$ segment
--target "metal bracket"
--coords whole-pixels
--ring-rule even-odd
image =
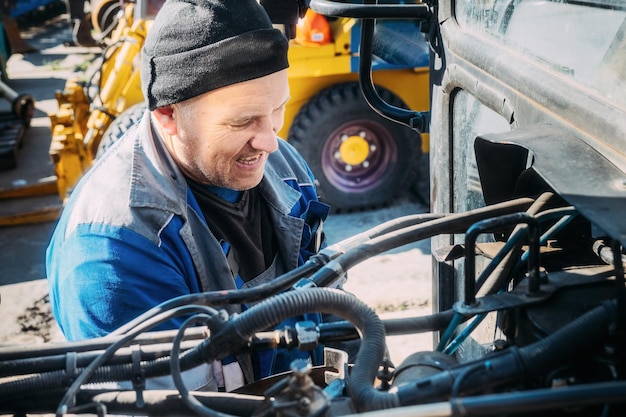
[[[145,389],[145,374],[141,366],[141,345],[132,345],[131,348],[131,352],[133,375],[132,380],[133,388],[136,394],[136,406],[139,408],[143,408],[145,404],[143,396],[143,392]]]
[[[381,115],[393,121],[404,125],[420,133],[427,132],[430,121],[430,112],[418,112],[397,107],[389,104],[382,99],[376,90],[372,78],[373,42],[375,23],[375,19],[379,18],[396,19],[412,19],[432,23],[433,13],[427,3],[410,4],[353,4],[324,0],[311,0],[310,7],[314,11],[323,15],[348,17],[362,19],[359,59],[359,81],[364,97],[371,108]]]

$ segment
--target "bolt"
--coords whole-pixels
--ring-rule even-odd
[[[296,359],[290,363],[290,369],[296,377],[301,377],[305,376],[309,374],[312,367],[308,361],[304,359]]]

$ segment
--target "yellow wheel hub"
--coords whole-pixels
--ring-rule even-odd
[[[349,165],[359,165],[366,161],[369,155],[370,151],[368,142],[361,136],[355,135],[346,138],[343,141],[339,149],[340,156],[342,161]]]

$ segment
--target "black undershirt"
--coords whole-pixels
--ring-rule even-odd
[[[246,282],[260,275],[271,265],[277,252],[277,244],[272,223],[264,200],[256,187],[250,190],[242,191],[237,202],[229,202],[211,191],[209,187],[187,179],[189,185],[198,202],[209,228],[220,243],[229,242],[231,252],[227,256],[232,270],[235,276],[238,275]]]

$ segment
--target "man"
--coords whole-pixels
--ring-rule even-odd
[[[150,112],[91,167],[72,193],[46,252],[52,309],[65,337],[72,340],[103,336],[163,301],[189,293],[256,286],[300,265],[321,246],[321,222],[326,218],[329,207],[317,201],[312,174],[303,159],[289,144],[277,138],[289,96],[286,68],[288,41],[281,32],[273,28],[264,10],[255,0],[167,0],[157,16],[142,49],[141,71],[142,87]],[[249,364],[240,363],[226,390],[286,368],[288,364],[262,360],[256,362],[253,376]],[[232,362],[215,365],[230,369]],[[171,329],[180,323],[167,323]]]

